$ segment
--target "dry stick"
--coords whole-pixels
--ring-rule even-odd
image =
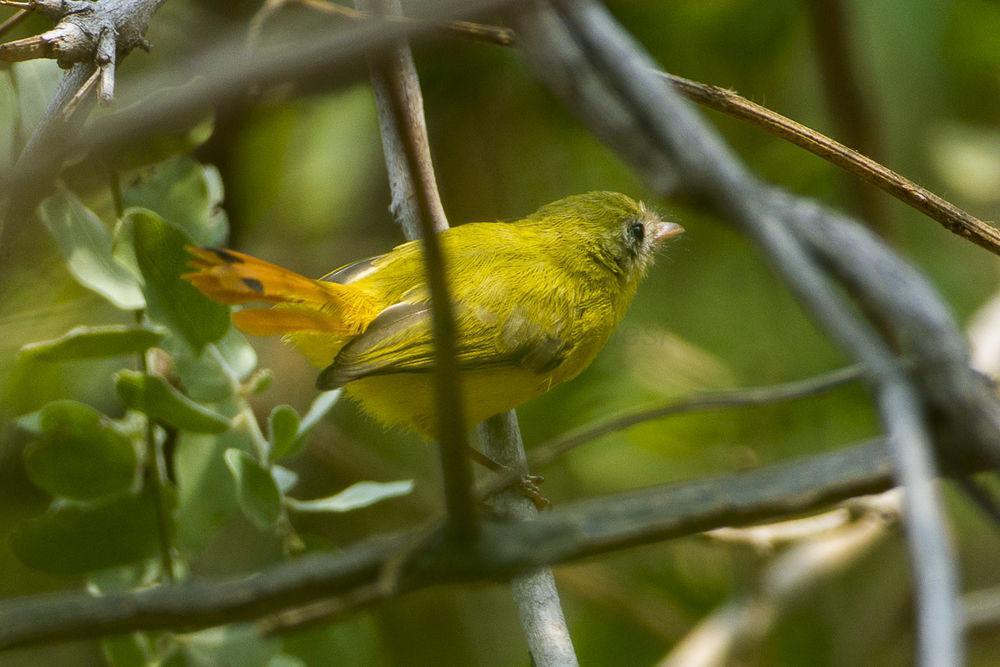
[[[465,428],[464,408],[457,359],[457,335],[447,279],[447,265],[437,233],[447,228],[448,224],[438,194],[430,156],[418,79],[408,46],[403,41],[397,47],[372,61],[372,78],[379,106],[386,158],[393,194],[393,212],[404,225],[408,238],[422,238],[425,271],[431,299],[434,345],[435,435],[439,441],[449,528],[455,538],[472,541],[478,533],[476,506]]]
[[[850,8],[845,7],[843,0],[813,0],[805,3],[805,9],[811,20],[813,39],[827,105],[832,111],[833,120],[845,143],[871,158],[879,158],[881,153],[876,116],[870,111],[871,95],[864,90],[854,62],[851,37],[857,33],[850,29]],[[884,237],[890,233],[889,221],[884,218],[885,210],[876,192],[865,185],[854,182],[852,190],[859,215]]]
[[[944,513],[932,480],[936,474],[922,408],[916,393],[892,353],[868,323],[857,319],[790,227],[778,215],[762,187],[748,175],[719,139],[669,89],[656,86],[653,63],[601,6],[592,2],[555,4],[582,58],[605,87],[599,94],[615,96],[631,119],[624,126],[632,145],[618,147],[627,154],[635,150],[636,137],[646,137],[650,143],[633,162],[648,170],[651,159],[676,166],[675,178],[683,178],[685,185],[715,203],[726,217],[740,224],[744,232],[761,245],[787,284],[834,340],[871,370],[880,412],[891,442],[898,478],[907,490],[907,532],[917,587],[920,658],[924,665],[959,664],[962,659],[957,576],[945,525]],[[555,73],[544,72],[541,65],[538,72],[550,78],[581,75],[566,68]],[[554,38],[543,39],[539,33],[535,48],[543,53]],[[649,174],[652,187],[662,187],[662,173]],[[565,91],[566,82],[554,82],[552,86]]]
[[[26,9],[19,9],[17,12],[0,24],[0,38],[9,31],[16,27],[30,15],[30,11]]]
[[[1000,254],[1000,228],[983,221],[883,165],[865,154],[866,145],[859,145],[861,153],[819,132],[741,96],[734,91],[657,70],[656,74],[668,82],[681,94],[700,105],[745,121],[806,150],[857,176],[938,222],[948,230],[996,254]],[[460,35],[475,38],[482,29],[506,30],[472,23],[475,29],[469,28],[467,22],[450,22],[446,28]],[[509,31],[509,40],[489,40],[502,46],[515,46],[516,33]],[[347,18],[362,20],[364,16],[330,10]],[[321,0],[311,0],[310,5],[323,4]]]
[[[409,47],[402,45],[381,59],[373,61],[372,82],[382,130],[383,146],[392,194],[391,211],[411,239],[421,237],[420,220],[426,215],[414,205],[423,198],[434,222],[435,232],[446,229],[448,224],[436,185],[424,118],[422,98],[417,74]],[[551,571],[541,570],[512,580],[512,589],[534,664],[542,666],[573,665],[577,663]],[[525,470],[525,454],[515,414],[511,412],[495,417],[480,426],[480,435],[487,454],[512,469]],[[525,497],[514,494],[498,500],[500,509],[524,519],[532,518],[537,512]],[[399,3],[392,1],[383,6],[361,1],[359,7],[382,15],[402,12]],[[464,422],[456,413],[451,416],[459,425]],[[407,125],[409,138],[402,124]]]

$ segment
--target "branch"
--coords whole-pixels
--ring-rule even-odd
[[[427,241],[437,242],[434,232],[447,229],[448,223],[438,191],[430,153],[418,77],[409,46],[402,44],[381,58],[372,60],[372,81],[392,195],[391,211],[411,240],[422,236]],[[578,664],[550,570],[541,570],[513,579],[512,589],[533,662],[541,667]],[[442,437],[442,461],[445,477],[449,517],[469,524],[463,529],[466,534],[474,532],[474,516],[456,516],[456,512],[474,512],[477,500],[472,497],[472,483],[463,431],[452,433],[454,440],[450,451]],[[525,454],[515,414],[512,410],[506,415],[496,417],[481,425],[480,434],[487,454],[510,468],[525,472]],[[439,428],[449,419],[459,430],[464,429],[458,385],[458,371],[453,350],[448,360],[452,366],[448,371],[454,394],[446,405],[442,392],[438,394]],[[523,520],[533,518],[537,512],[526,499],[513,493],[496,500],[500,510]],[[402,13],[399,1],[356,0],[359,9],[383,16]],[[444,285],[444,268],[440,261],[434,263],[425,244],[428,272],[437,272],[439,281]],[[435,337],[436,366],[441,363],[441,338]],[[450,337],[454,337],[454,324],[447,312]],[[440,291],[442,301],[434,302],[446,304],[447,294]]]
[[[745,121],[800,147],[857,176],[938,222],[947,230],[965,238],[995,254],[1000,254],[1000,229],[974,216],[885,166],[865,154],[874,141],[858,139],[859,152],[821,133],[741,96],[734,91],[657,70],[657,74],[688,99],[706,107]],[[488,40],[503,46],[515,46],[515,33],[509,29],[464,22],[446,23],[448,31],[475,39],[483,32],[506,31],[502,39]],[[320,0],[285,0],[289,3],[296,2],[318,9],[322,5],[329,12],[354,20],[365,20],[366,16]],[[852,131],[848,136],[857,137]]]
[[[502,46],[511,46],[514,42],[513,31],[507,28],[466,21],[446,21],[441,23],[405,16],[400,13],[378,16],[376,20],[413,25],[428,25],[438,32],[454,34],[471,39]],[[268,0],[252,21],[252,41],[258,40],[264,24],[275,13],[284,7],[298,6],[325,14],[349,19],[366,21],[374,19],[373,13],[337,4],[328,0]]]
[[[502,579],[550,565],[726,526],[743,525],[806,511],[854,496],[882,491],[892,486],[891,465],[883,439],[849,448],[752,471],[681,484],[661,486],[567,504],[525,522],[483,520],[481,541],[470,546],[437,537],[421,540],[417,551],[409,554],[399,575],[399,584],[388,596],[441,584]],[[427,529],[371,538],[333,553],[311,554],[266,570],[251,578],[189,581],[173,586],[94,597],[85,593],[60,593],[0,602],[0,649],[139,630],[188,630],[264,617],[280,610],[342,595],[347,600],[365,597],[359,593],[379,580],[382,570]]]
[[[448,224],[438,194],[430,156],[418,79],[408,46],[402,41],[396,48],[372,61],[372,76],[383,134],[383,142],[393,195],[393,213],[405,228],[408,238],[422,238],[425,275],[430,294],[434,342],[435,437],[439,441],[449,527],[456,537],[465,540],[474,539],[478,532],[471,463],[467,455],[468,448],[457,358],[457,336],[451,299],[446,276],[446,261],[437,233],[447,228]]]
[[[907,489],[908,536],[917,585],[922,660],[929,664],[952,664],[962,661],[956,575],[942,510],[931,480],[935,474],[921,403],[890,349],[867,323],[858,320],[776,206],[715,135],[669,89],[658,86],[651,61],[601,7],[591,2],[558,3],[559,18],[540,9],[533,18],[520,21],[518,31],[534,59],[537,73],[575,108],[591,107],[581,113],[644,175],[653,187],[662,187],[662,173],[648,171],[657,160],[668,162],[687,188],[716,205],[725,218],[732,220],[763,249],[790,288],[831,336],[870,371],[883,421],[888,432],[899,478]],[[608,98],[614,98],[626,115],[615,118],[611,128],[596,110],[608,108]],[[644,139],[647,143],[640,153],[634,147]]]

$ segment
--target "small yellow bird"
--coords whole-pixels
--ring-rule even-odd
[[[589,365],[620,322],[659,246],[684,231],[680,225],[663,221],[643,204],[615,192],[593,192],[560,199],[513,223],[469,223],[440,233],[456,322],[458,357],[469,426],[512,408],[579,374]],[[236,326],[250,335],[282,335],[315,365],[323,368],[316,385],[324,390],[341,387],[368,412],[385,424],[411,427],[431,438],[435,432],[432,383],[433,345],[431,314],[419,240],[402,244],[385,254],[349,264],[315,280],[233,250],[190,247],[195,271],[183,276],[210,298],[226,304],[271,303],[273,307],[240,309],[232,315]]]

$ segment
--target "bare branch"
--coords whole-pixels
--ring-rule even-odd
[[[471,548],[445,539],[422,540],[420,550],[407,559],[393,595],[446,583],[508,578],[543,566],[726,526],[743,525],[806,511],[857,495],[882,491],[893,486],[890,462],[883,439],[826,454],[788,462],[753,471],[675,485],[661,486],[568,504],[523,522],[484,520],[481,540]],[[82,593],[63,593],[0,602],[0,649],[129,631],[159,629],[188,630],[258,618],[318,600],[346,595],[345,601],[358,598],[361,589],[378,581],[384,566],[426,529],[374,537],[333,553],[310,554],[266,570],[252,578],[188,581],[174,586],[95,597]],[[963,470],[966,474],[981,469],[981,465]]]
[[[427,135],[419,80],[409,47],[403,44],[382,57],[372,60],[372,78],[392,196],[391,211],[410,239],[434,236],[427,228],[421,229],[421,220],[433,220],[435,232],[446,229],[448,225],[436,184]],[[577,664],[551,571],[541,570],[513,579],[512,587],[533,662],[541,667]],[[524,471],[525,455],[515,414],[511,412],[481,425],[480,432],[487,454],[511,468]],[[476,500],[471,495],[471,477],[463,481],[457,475],[468,473],[465,446],[446,457],[446,444],[442,438],[442,456],[450,518],[459,502],[468,510],[474,510]],[[497,500],[501,510],[523,519],[530,519],[537,512],[524,497],[509,495]],[[357,0],[358,9],[369,15],[390,16],[402,13],[399,1]],[[438,424],[450,417],[459,428],[464,428],[461,412],[442,401]],[[450,379],[454,385],[458,382],[457,367]],[[427,268],[444,274],[439,264]]]
[[[788,214],[772,202],[762,187],[739,164],[718,138],[667,88],[657,86],[654,65],[601,7],[591,2],[555,3],[561,19],[540,9],[534,20],[522,19],[517,31],[534,59],[537,73],[575,108],[591,106],[582,115],[594,124],[594,108],[605,107],[609,96],[617,97],[627,116],[616,119],[613,131],[598,121],[598,126],[622,155],[643,172],[654,187],[663,180],[660,173],[648,173],[650,149],[671,163],[687,188],[704,198],[760,245],[788,285],[828,333],[871,372],[882,417],[889,436],[900,479],[907,489],[907,528],[917,584],[922,661],[926,664],[953,664],[961,661],[960,618],[957,601],[957,579],[939,500],[931,482],[935,472],[922,407],[912,386],[890,349],[867,323],[857,320],[791,227]],[[641,154],[633,151],[640,136],[649,145]]]
[[[30,15],[29,9],[21,9],[0,24],[0,38],[18,25]]]
[[[437,233],[449,227],[437,190],[429,152],[419,83],[408,45],[402,41],[397,47],[372,60],[373,80],[383,133],[383,140],[394,200],[393,213],[405,228],[408,238],[422,238],[425,275],[431,299],[434,343],[435,435],[439,444],[444,482],[448,524],[455,538],[473,540],[478,532],[471,466],[467,453],[468,448],[457,358],[457,336],[447,279],[447,264]]]

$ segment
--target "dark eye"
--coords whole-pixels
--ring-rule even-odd
[[[643,223],[636,221],[629,224],[628,232],[631,238],[636,245],[641,245],[644,239],[645,229]]]

